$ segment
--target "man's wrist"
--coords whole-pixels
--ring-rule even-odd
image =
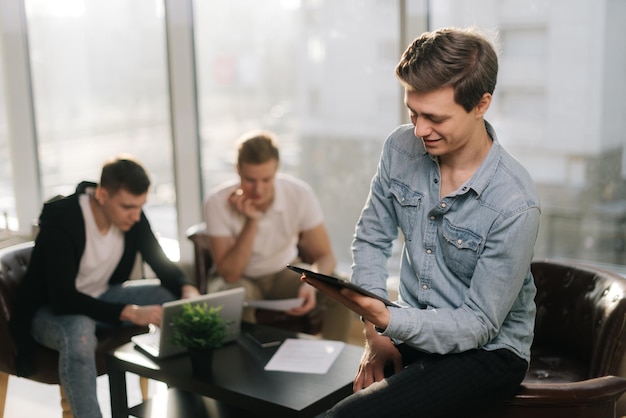
[[[138,305],[129,304],[124,306],[120,312],[119,319],[121,321],[130,321],[132,316],[131,313],[137,306]]]
[[[247,222],[251,223],[255,223],[258,222],[261,216],[261,214],[257,213],[250,214],[248,213],[243,213]]]
[[[385,332],[386,328],[383,328],[379,327],[372,323],[374,329],[377,333],[381,334]],[[366,321],[364,317],[362,316],[360,316],[360,320],[365,324],[366,324]]]
[[[181,293],[181,297],[184,298],[189,298],[197,296],[201,295],[200,294],[196,286],[195,286],[191,284],[186,284],[182,286]]]

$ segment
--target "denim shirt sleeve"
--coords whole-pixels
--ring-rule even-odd
[[[389,141],[385,141],[384,149],[371,185],[370,192],[357,224],[352,249],[354,262],[352,268],[352,281],[366,288],[379,296],[388,297],[386,283],[388,277],[387,262],[391,255],[393,243],[398,236],[398,224],[393,206],[391,191],[383,185],[388,177],[385,160],[388,153]]]
[[[397,130],[386,141],[366,205],[357,226],[353,248],[354,263],[352,281],[378,294],[386,295],[386,263],[399,228],[404,234],[400,283],[400,308],[390,308],[390,322],[382,334],[427,352],[438,353],[460,352],[476,348],[508,348],[527,360],[533,335],[535,309],[534,302],[535,289],[530,269],[540,216],[537,196],[527,172],[498,145],[496,138],[489,156],[464,190],[440,200],[434,186],[438,168],[420,146],[421,141],[403,130]]]

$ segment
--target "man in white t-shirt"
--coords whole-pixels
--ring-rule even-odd
[[[37,372],[33,352],[36,342],[59,352],[59,377],[74,417],[87,418],[102,418],[97,397],[95,350],[98,343],[96,332],[101,326],[116,326],[126,323],[142,326],[161,323],[162,303],[178,298],[187,298],[199,295],[198,291],[178,266],[168,259],[159,244],[142,209],[146,201],[150,184],[148,173],[138,161],[127,156],[120,156],[104,163],[99,184],[83,181],[78,185],[74,194],[45,204],[39,218],[39,230],[27,270],[18,292],[18,299],[10,325],[18,345],[16,371],[19,376],[27,376]],[[127,286],[137,254],[152,269],[160,280],[159,285]]]
[[[312,269],[325,274],[332,274],[336,266],[335,259],[319,202],[310,186],[304,182],[288,175],[277,173],[279,164],[279,152],[274,135],[263,131],[253,131],[243,136],[239,147],[236,168],[240,180],[219,186],[205,201],[204,214],[211,251],[219,277],[210,286],[211,291],[234,287],[246,287],[246,300],[275,299],[301,297],[305,300],[301,306],[291,309],[288,314],[298,316],[304,315],[312,310],[318,301],[326,306],[324,325],[322,333],[325,338],[345,340],[350,328],[350,312],[342,305],[320,294],[310,285],[300,282],[298,276],[286,268],[286,265],[303,262],[311,264]],[[255,311],[247,308],[244,313],[244,320],[255,323]]]

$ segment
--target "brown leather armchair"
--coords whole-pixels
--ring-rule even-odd
[[[15,374],[15,367],[16,347],[8,325],[16,300],[18,287],[28,265],[34,242],[21,243],[0,250],[0,342],[0,405],[0,418],[3,418],[9,377]],[[147,328],[143,327],[117,327],[99,331],[98,336],[99,343],[96,354],[97,370],[99,375],[106,373],[105,362],[105,354],[112,349],[129,341],[131,336],[141,332],[146,332]],[[58,352],[39,345],[34,356],[35,366],[35,373],[29,376],[28,379],[47,384],[59,384],[58,367]],[[73,417],[64,395],[63,388],[61,387],[61,402],[64,418]],[[147,379],[143,377],[140,381],[143,398],[147,399]]]
[[[616,274],[590,266],[553,261],[535,261],[531,266],[538,292],[536,296],[537,311],[534,340],[530,367],[517,395],[503,404],[480,416],[484,418],[544,418],[575,418],[580,417],[605,418],[616,416],[616,402],[626,390],[626,379],[618,377],[624,366],[624,357],[626,349],[626,279]],[[618,416],[626,414],[620,406]]]
[[[321,333],[323,322],[324,307],[318,306],[306,315],[299,317],[291,316],[281,312],[262,309],[256,309],[256,319],[258,324],[268,325],[292,331],[301,332],[311,334],[316,334]],[[205,232],[206,226],[203,222],[191,226],[186,231],[187,238],[193,243],[194,251],[194,270],[196,278],[196,283],[200,292],[204,294],[208,291],[208,285],[212,276],[215,274],[213,262],[210,250],[209,239]],[[306,255],[301,253],[300,256],[303,261],[309,261]],[[298,278],[294,274],[294,280]]]

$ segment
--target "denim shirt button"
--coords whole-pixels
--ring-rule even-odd
[[[430,218],[431,220],[435,220],[435,216],[431,216]]]
[[[444,208],[447,206],[446,203],[441,203],[441,207]]]
[[[424,284],[425,285],[422,285],[423,290],[427,290],[428,289],[428,285]]]
[[[461,240],[463,239],[458,239],[457,242],[460,246],[461,245],[463,241]]]
[[[431,249],[427,249],[426,252],[427,254],[431,254],[432,253]]]

